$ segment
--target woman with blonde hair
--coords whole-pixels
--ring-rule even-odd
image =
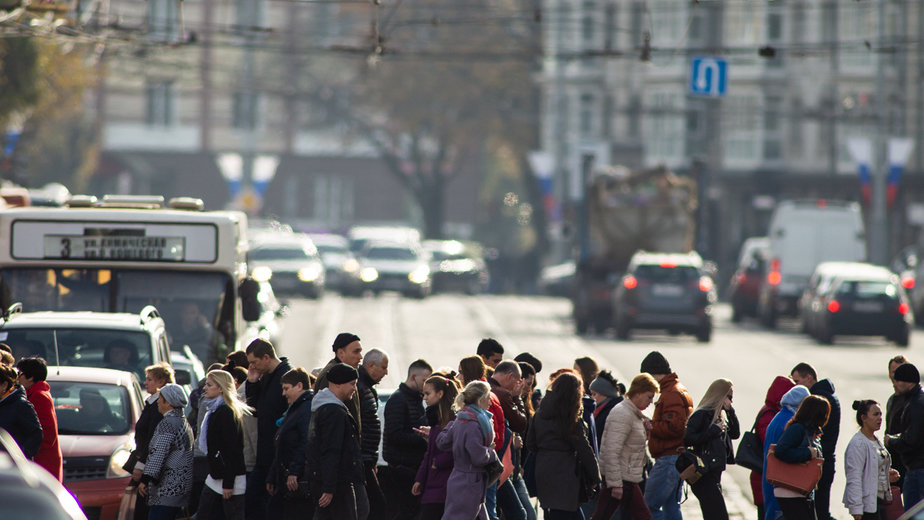
[[[232,374],[222,370],[212,370],[207,375],[203,390],[203,399],[200,408],[204,413],[197,442],[201,451],[207,454],[208,466],[208,473],[199,502],[197,518],[208,519],[213,517],[217,509],[221,507],[227,520],[244,520],[244,494],[246,487],[246,471],[244,460],[243,415],[251,413],[251,408],[239,399]]]
[[[456,412],[456,418],[447,424],[437,437],[435,446],[442,451],[451,451],[453,459],[453,468],[447,482],[445,507],[442,520],[471,520],[475,518],[487,520],[488,516],[485,501],[488,484],[487,465],[500,461],[493,447],[494,435],[491,413],[486,410],[490,404],[491,391],[488,383],[481,381],[472,381],[455,397],[454,408]]]
[[[741,436],[739,422],[732,405],[733,391],[733,383],[726,379],[717,379],[710,384],[698,407],[688,419],[683,444],[701,457],[707,468],[707,472],[690,487],[699,501],[703,517],[712,520],[728,520],[728,515],[721,487],[721,475],[728,461],[734,461],[731,441]]]

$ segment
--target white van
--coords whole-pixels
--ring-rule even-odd
[[[798,301],[818,264],[831,261],[863,262],[867,259],[864,226],[859,204],[852,202],[814,200],[810,201],[784,201],[777,206],[771,219],[768,236],[770,241],[767,278],[762,287],[758,304],[758,314],[765,326],[774,328],[779,315],[798,316]]]

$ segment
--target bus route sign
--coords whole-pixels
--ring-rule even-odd
[[[61,235],[44,235],[44,258],[49,259],[144,261],[182,262],[185,260],[185,239],[181,237],[151,236],[122,236],[115,234],[111,236]]]

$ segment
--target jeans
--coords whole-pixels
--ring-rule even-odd
[[[503,514],[504,520],[526,520],[527,516],[518,494],[510,478],[497,488],[497,502],[498,508]]]
[[[525,482],[521,476],[517,475],[511,478],[518,497],[526,513],[526,520],[537,520],[537,516],[536,511],[530,499]]]
[[[907,470],[902,489],[902,497],[904,506],[906,512],[924,497],[924,468]]]
[[[648,476],[644,494],[645,501],[651,513],[652,520],[682,520],[680,504],[682,489],[680,476],[675,467],[675,463],[679,455],[667,455],[657,458]]]
[[[180,507],[160,506],[154,505],[156,506],[150,506],[148,516],[149,520],[175,520],[180,510]]]
[[[495,481],[495,483],[487,487],[486,491],[485,502],[489,520],[498,520],[497,509],[497,486]]]

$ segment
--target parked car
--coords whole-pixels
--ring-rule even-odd
[[[297,233],[272,233],[261,234],[259,239],[252,241],[247,257],[250,270],[254,279],[258,281],[270,281],[275,292],[281,294],[296,294],[315,299],[322,297],[325,286],[325,268],[318,251],[308,235]]]
[[[860,262],[823,262],[817,266],[800,298],[798,305],[802,324],[802,331],[814,337],[817,326],[816,319],[818,315],[817,311],[821,306],[821,300],[827,297],[839,275],[849,275],[867,268],[888,272],[883,268]]]
[[[863,269],[838,276],[827,295],[813,306],[816,339],[823,344],[833,344],[835,336],[844,335],[882,336],[902,347],[908,347],[914,319],[908,299],[896,275],[881,267],[881,270]]]
[[[74,497],[65,487],[40,466],[25,457],[12,437],[5,431],[0,428],[0,505],[3,519],[14,520],[28,519],[37,520],[87,520],[87,516],[83,513]]]
[[[758,301],[761,287],[765,280],[767,264],[767,256],[769,248],[769,239],[765,237],[752,237],[745,240],[741,248],[737,268],[731,280],[729,288],[729,298],[732,309],[732,322],[739,322],[744,316],[757,316]]]
[[[423,248],[430,254],[430,266],[433,292],[439,292],[460,291],[469,294],[478,294],[487,288],[489,277],[479,246],[454,240],[428,240],[423,242]]]
[[[131,475],[122,468],[134,447],[134,429],[143,407],[143,392],[134,373],[100,368],[65,366],[51,366],[47,373],[58,422],[59,443],[63,453],[64,484],[74,495],[89,519],[115,520],[123,492],[129,481]]]
[[[758,306],[758,314],[763,324],[769,328],[775,328],[779,316],[798,317],[798,302],[817,264],[828,261],[866,262],[866,244],[864,226],[860,208],[857,203],[820,200],[806,201],[784,201],[777,206],[771,218],[768,236],[769,240],[769,262],[766,283],[762,284]]]
[[[319,253],[325,268],[325,287],[336,290],[345,295],[357,294],[360,290],[359,269],[359,264],[349,248],[349,240],[341,235],[331,234],[312,234],[311,237]]]
[[[170,351],[163,319],[153,306],[147,306],[139,313],[67,312],[21,312],[21,306],[14,304],[0,324],[0,341],[15,346],[25,354],[44,357],[50,364],[102,368],[113,368],[130,371],[143,380],[145,367],[160,362],[170,363]]]
[[[424,298],[431,293],[431,275],[427,255],[418,247],[412,244],[374,241],[369,241],[359,257],[360,267],[360,275],[363,289],[378,294],[383,291],[398,291],[408,296]]]
[[[628,339],[632,328],[664,329],[672,333],[684,332],[694,334],[699,342],[707,342],[711,340],[713,306],[717,300],[716,290],[713,280],[704,269],[704,263],[697,252],[683,253],[658,253],[639,251],[633,255],[626,272],[616,287],[613,306],[615,315],[614,321],[618,339]]]

